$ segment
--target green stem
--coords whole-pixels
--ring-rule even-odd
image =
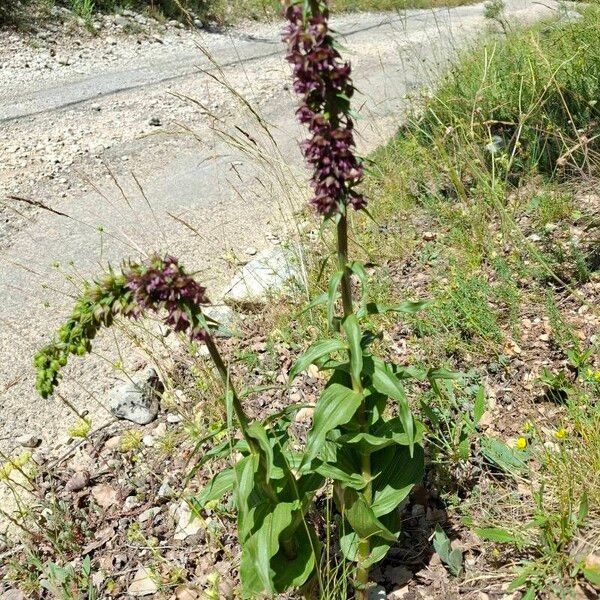
[[[344,317],[353,314],[353,308],[352,295],[348,257],[348,223],[346,214],[341,214],[337,226],[337,247],[338,269],[343,273],[341,281],[341,293]],[[355,596],[357,600],[368,600],[369,568],[362,566],[368,557],[371,551],[369,539],[359,540],[358,551],[358,565],[356,575],[356,585]],[[368,482],[364,490],[364,495],[368,504],[372,504],[371,462],[369,453],[361,454],[361,472],[364,480]],[[357,414],[357,421],[362,431],[368,433],[369,428],[364,397]],[[362,382],[353,377],[352,384],[354,391],[363,394]]]
[[[206,336],[204,340],[210,355],[225,386],[226,392],[232,394],[232,401],[233,409],[239,422],[242,433],[249,446],[251,451],[257,452],[260,450],[255,439],[247,434],[247,428],[250,421],[242,406],[241,402],[231,381],[230,374],[215,344],[210,331],[206,329]],[[289,560],[293,560],[297,554],[297,548],[294,538],[281,540],[282,545],[285,555]],[[273,505],[277,505],[279,501],[277,494],[265,476],[260,483],[263,490]]]

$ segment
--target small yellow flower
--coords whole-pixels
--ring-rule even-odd
[[[526,438],[524,437],[519,437],[516,442],[516,448],[520,450],[524,450],[527,446],[528,443]]]
[[[567,432],[565,428],[561,428],[554,432],[554,437],[559,440],[564,440],[567,434]]]
[[[529,433],[533,431],[534,427],[532,423],[530,421],[526,421],[523,426],[523,429],[525,433]]]

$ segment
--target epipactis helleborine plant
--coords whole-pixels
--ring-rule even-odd
[[[307,126],[311,137],[300,145],[311,171],[312,205],[320,215],[336,224],[337,268],[330,278],[327,296],[311,301],[312,308],[325,303],[329,327],[320,340],[299,357],[290,372],[290,383],[313,363],[325,373],[328,381],[314,408],[312,425],[301,448],[289,432],[297,405],[262,420],[250,420],[241,401],[253,390],[237,392],[229,369],[217,349],[213,331],[219,326],[201,310],[208,302],[205,288],[183,269],[176,258],[154,256],[144,263],[126,263],[119,274],[112,272],[86,289],[54,340],[36,355],[37,387],[44,398],[52,394],[69,354],[85,354],[100,327],[109,327],[117,317],[138,318],[149,312],[164,315],[164,323],[174,331],[186,333],[193,342],[205,343],[221,377],[230,438],[217,444],[196,461],[195,472],[209,460],[229,460],[233,465],[220,471],[200,493],[188,499],[197,512],[231,492],[236,507],[238,536],[242,551],[239,571],[245,599],[301,588],[306,597],[319,597],[324,588],[320,572],[321,544],[313,524],[324,517],[316,512],[315,497],[332,489],[338,515],[339,545],[344,558],[354,564],[355,598],[368,598],[370,567],[382,559],[398,538],[401,529],[399,508],[424,473],[423,426],[413,418],[404,385],[409,378],[429,379],[435,390],[437,379],[454,376],[443,370],[420,371],[393,365],[373,355],[370,345],[377,336],[361,327],[365,317],[388,312],[413,313],[424,308],[426,301],[408,302],[385,308],[369,300],[368,280],[363,264],[348,259],[348,206],[362,211],[367,201],[357,188],[363,179],[363,167],[355,152],[354,126],[350,105],[354,91],[350,65],[342,59],[330,29],[327,1],[307,0],[285,4],[287,59],[293,66],[294,90],[302,97],[297,119]],[[355,276],[362,289],[357,302],[353,296],[351,278]],[[234,436],[234,419],[242,436]]]

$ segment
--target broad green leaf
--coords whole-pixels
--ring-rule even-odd
[[[200,510],[209,502],[221,499],[223,495],[224,495],[232,490],[234,485],[234,470],[231,468],[220,472],[205,486],[198,496],[192,499],[193,504],[195,509]]]
[[[252,494],[255,482],[255,474],[259,467],[259,456],[255,454],[251,454],[237,462],[234,467],[234,485],[235,501],[238,512],[238,528],[240,539],[245,540],[253,526],[253,519],[251,515],[251,502]]]
[[[306,527],[304,523],[301,523],[296,530],[293,537],[296,547],[296,555],[293,560],[289,560],[281,548],[277,554],[271,559],[271,566],[274,572],[273,577],[274,586],[277,592],[281,593],[291,589],[298,588],[306,582],[312,574],[316,566],[315,555],[319,553],[320,544],[313,530]]]
[[[322,293],[315,298],[310,302],[298,313],[298,317],[304,314],[310,310],[320,305],[327,303],[329,297],[329,293]]]
[[[367,483],[359,473],[342,468],[339,463],[332,464],[328,463],[321,463],[313,467],[316,471],[318,473],[324,477],[331,479],[337,483],[350,487],[357,490],[363,490]]]
[[[433,545],[441,560],[447,567],[451,574],[457,577],[461,574],[463,567],[463,561],[462,552],[457,549],[452,549],[450,540],[439,524],[436,526],[433,538]]]
[[[394,541],[398,538],[380,521],[377,518],[363,494],[347,487],[343,492],[344,511],[343,515],[360,539],[368,539],[374,536],[378,536],[386,540]]]
[[[361,285],[361,297],[359,302],[361,307],[365,301],[367,297],[368,291],[368,277],[364,267],[363,263],[358,261],[353,261],[349,266],[350,270],[353,274],[357,276],[360,281]]]
[[[322,393],[317,403],[313,417],[313,426],[309,432],[305,450],[304,464],[309,464],[318,454],[325,441],[328,432],[350,421],[359,407],[363,399],[362,395],[338,383],[332,383]]]
[[[581,571],[585,578],[594,586],[600,588],[600,570],[595,568],[587,567],[582,567]]]
[[[329,339],[317,343],[312,346],[303,354],[299,357],[290,372],[289,379],[292,380],[300,373],[317,360],[325,356],[328,356],[337,351],[346,350],[347,346],[340,340],[336,339]]]
[[[493,464],[506,473],[517,474],[526,468],[526,464],[522,457],[526,456],[524,453],[511,448],[498,439],[485,436],[481,440],[481,452],[488,461]]]
[[[245,597],[254,598],[264,591],[270,594],[282,592],[290,588],[302,585],[314,571],[315,559],[314,550],[318,548],[318,542],[313,535],[309,535],[299,512],[300,504],[296,501],[287,503],[281,502],[275,506],[271,505],[255,533],[242,545],[242,558],[240,569]],[[282,544],[284,535],[293,546],[294,553],[293,557],[287,556]],[[293,523],[300,524],[292,531],[288,530]]]
[[[399,418],[393,418],[383,423],[380,427],[372,429],[372,433],[355,432],[343,435],[338,439],[338,443],[343,444],[356,445],[361,453],[368,453],[375,452],[389,446],[396,445],[409,446],[409,439],[405,431]],[[421,442],[423,438],[424,428],[422,423],[416,421],[414,440],[416,444]]]
[[[389,550],[393,542],[377,537],[371,538],[370,548],[371,552],[366,560],[362,562],[362,567],[367,568],[381,561],[385,556]],[[342,553],[347,560],[353,562],[357,562],[358,558],[358,546],[360,539],[356,533],[350,530],[340,537],[340,546]],[[346,525],[349,530],[350,525]]]
[[[409,494],[414,486],[422,481],[424,474],[424,451],[420,445],[415,445],[412,457],[406,446],[398,447],[390,460],[385,457],[385,467],[378,467],[377,462],[379,453],[372,455],[372,473],[379,473],[373,484],[373,502],[371,506],[374,516],[381,517],[395,510]],[[382,458],[388,453],[381,453]]]
[[[359,325],[356,316],[353,314],[346,317],[343,322],[342,325],[348,341],[350,352],[350,365],[352,378],[355,383],[360,384],[363,367],[363,352],[361,344],[361,334]]]
[[[388,365],[379,359],[374,359],[373,385],[377,391],[397,401],[399,416],[409,441],[409,447],[412,454],[415,438],[414,425],[414,421],[409,407],[407,398],[401,383]]]
[[[259,447],[262,452],[262,457],[264,461],[266,472],[265,472],[267,479],[271,479],[273,476],[273,469],[274,463],[273,450],[270,439],[262,424],[257,421],[253,421],[247,428],[246,432],[249,437],[257,441]]]

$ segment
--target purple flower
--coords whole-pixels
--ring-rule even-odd
[[[354,189],[362,181],[364,174],[363,167],[354,153],[355,144],[353,132],[354,125],[350,115],[350,100],[354,92],[350,65],[343,61],[338,51],[334,48],[325,13],[305,14],[302,4],[295,3],[288,7],[286,14],[289,23],[284,32],[283,40],[288,44],[287,61],[293,65],[294,90],[302,96],[302,103],[297,112],[298,121],[307,125],[312,137],[300,144],[307,163],[314,169],[310,184],[315,194],[310,202],[322,215],[331,216],[349,203],[357,210],[366,207],[366,199]]]
[[[167,314],[165,321],[175,332],[188,332],[191,339],[200,341],[205,339],[205,331],[198,319],[200,305],[208,303],[206,295],[206,289],[195,281],[179,264],[177,258],[167,255],[164,259],[157,257],[152,257],[147,266],[132,265],[130,272],[126,274],[126,287],[133,292],[136,306],[132,316],[137,317],[145,310],[158,311],[162,309],[166,310]]]

